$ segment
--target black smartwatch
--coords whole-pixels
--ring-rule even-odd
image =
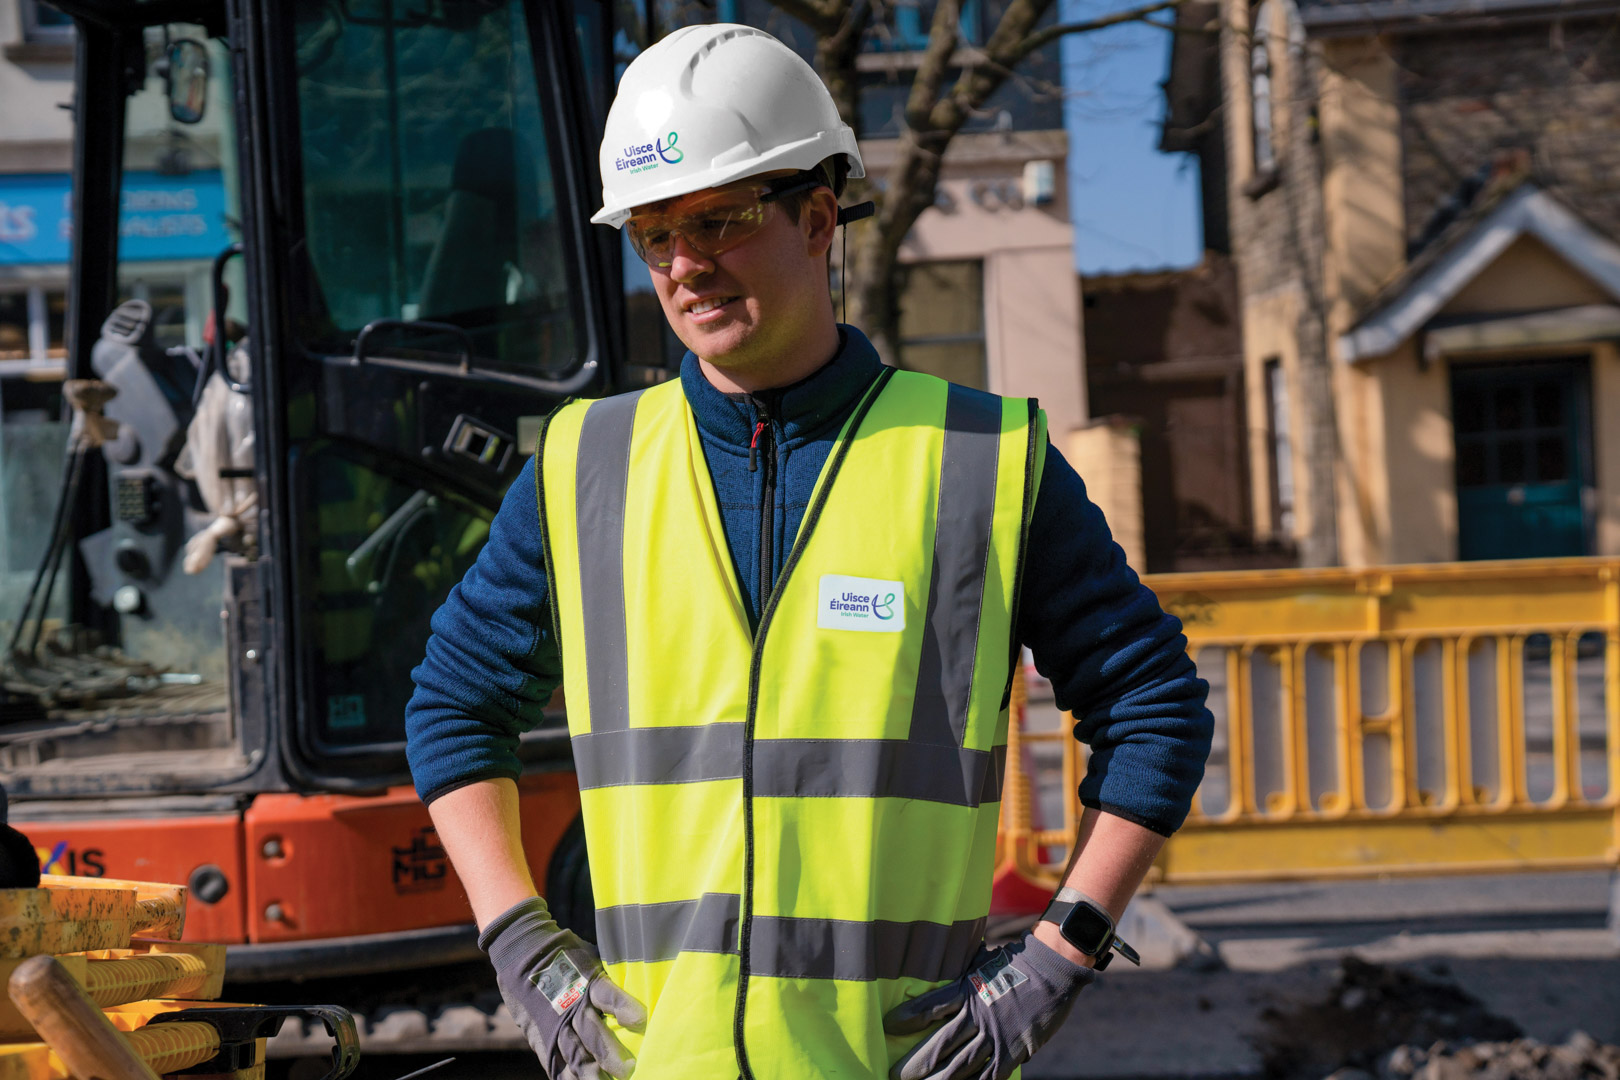
[[[1042,920],[1056,924],[1063,938],[1082,953],[1093,958],[1095,970],[1102,971],[1109,965],[1116,950],[1133,964],[1140,966],[1140,957],[1133,948],[1117,936],[1113,918],[1106,909],[1077,890],[1066,887],[1060,889],[1042,916]]]

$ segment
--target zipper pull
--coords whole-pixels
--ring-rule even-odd
[[[757,455],[758,441],[766,426],[766,420],[760,420],[756,425],[749,449],[749,472],[757,472]]]

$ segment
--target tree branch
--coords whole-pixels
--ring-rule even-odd
[[[997,61],[1009,67],[1050,42],[1067,35],[1092,32],[1127,23],[1138,22],[1169,29],[1167,25],[1148,19],[1150,15],[1179,7],[1185,0],[1158,0],[1160,1],[1130,10],[1113,13],[1083,22],[1057,24],[1032,33],[1015,46],[1011,56],[997,57]]]
[[[861,132],[859,109],[860,88],[857,62],[863,38],[875,15],[875,4],[869,0],[834,0],[833,5],[836,14],[835,31],[818,35],[816,65],[835,102],[841,117],[859,136]]]
[[[955,52],[959,34],[960,6],[957,0],[937,0],[926,50],[915,74],[906,105],[905,113],[908,126],[921,135],[928,126],[930,113],[938,99],[948,71],[951,58]]]
[[[813,0],[770,0],[772,6],[803,23],[819,37],[831,36],[838,30],[842,15],[847,11],[849,5],[835,1],[820,4]]]

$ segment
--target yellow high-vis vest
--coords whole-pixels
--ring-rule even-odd
[[[881,1019],[897,1003],[963,975],[981,942],[989,905],[1006,736],[1022,549],[1046,448],[1045,417],[1030,399],[1002,399],[921,374],[884,370],[838,435],[756,632],[752,634],[694,417],[679,383],[559,409],[546,424],[539,446],[539,504],[597,912],[598,945],[610,976],[651,1010],[645,1031],[619,1033],[638,1060],[636,1080],[881,1078],[917,1037],[886,1038]]]

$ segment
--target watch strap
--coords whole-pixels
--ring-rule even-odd
[[[1061,928],[1066,918],[1074,908],[1084,903],[1107,915],[1107,908],[1079,890],[1065,885],[1059,889],[1041,917],[1041,921],[1051,922]],[[1116,949],[1135,965],[1140,965],[1139,956],[1131,946],[1118,936],[1116,924],[1111,915],[1107,916],[1113,929],[1108,942],[1098,954],[1085,953],[1093,958],[1095,971],[1106,970]]]

